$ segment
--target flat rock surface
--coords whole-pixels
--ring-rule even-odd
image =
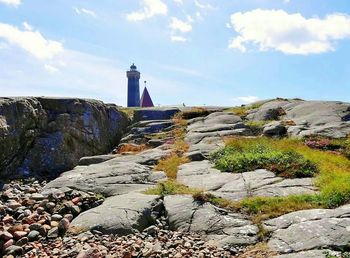
[[[153,186],[156,182],[165,178],[165,174],[162,172],[154,172],[150,165],[155,164],[160,159],[168,154],[168,152],[158,148],[148,150],[135,155],[118,155],[114,158],[100,163],[87,166],[78,166],[72,170],[64,173],[59,177],[46,185],[43,191],[44,195],[57,190],[63,191],[76,190],[80,191],[101,193],[107,196],[122,194],[135,191],[141,191]]]
[[[133,233],[140,232],[155,223],[155,219],[151,212],[156,212],[162,209],[162,202],[159,196],[150,195],[146,195],[138,193],[130,193],[128,194],[107,198],[102,205],[84,212],[72,221],[72,226],[76,231],[97,230],[106,234],[110,234],[125,235]]]
[[[272,232],[272,236],[268,243],[269,247],[276,251],[283,253],[297,252],[325,248],[334,248],[338,249],[350,245],[350,205],[346,205],[335,209],[330,210],[326,209],[319,209],[299,211],[287,214],[264,222],[264,226],[267,230]]]
[[[328,257],[327,254],[334,255],[340,255],[340,253],[339,252],[335,252],[331,250],[310,250],[312,251],[298,252],[300,253],[285,254],[272,257],[275,258],[326,258]],[[337,256],[335,257],[339,257],[341,256]]]
[[[296,194],[309,194],[316,193],[316,189],[313,185],[311,178],[295,179],[285,179],[277,176],[272,172],[262,169],[250,172],[240,173],[230,173],[222,172],[214,168],[212,164],[207,160],[188,163],[180,166],[178,174],[178,181],[191,187],[209,191],[215,195],[233,200],[239,200],[246,197],[257,196],[286,196]]]
[[[193,232],[207,235],[207,238],[219,245],[230,245],[235,244],[240,245],[252,244],[256,242],[258,230],[257,226],[240,214],[227,212],[226,210],[220,209],[208,203],[200,204],[193,200],[192,196],[184,195],[176,195],[172,196],[166,196],[164,199],[165,210],[168,217],[170,229],[185,232]]]

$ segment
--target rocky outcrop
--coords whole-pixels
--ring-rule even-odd
[[[317,192],[317,188],[313,186],[312,178],[292,179],[285,179],[277,176],[272,172],[262,169],[241,173],[230,173],[222,172],[214,168],[212,164],[209,161],[205,160],[204,161],[192,162],[180,166],[177,179],[181,183],[194,188],[205,190],[217,196],[236,201],[247,197],[258,196],[270,197],[275,196],[285,196],[299,194],[313,194]]]
[[[267,101],[259,107],[250,110],[247,119],[253,121],[269,121],[273,120],[285,122],[283,123],[270,123],[265,125],[264,133],[269,136],[279,136],[286,133],[286,129],[289,136],[321,135],[334,138],[339,138],[346,137],[350,132],[350,103],[346,103],[337,101],[308,101],[281,99]]]
[[[119,112],[117,106],[94,100],[59,98],[39,98],[30,97],[26,98],[0,98],[0,177],[4,178],[25,176],[36,174],[45,174],[54,175],[74,167],[81,157],[107,153],[118,143],[128,124],[128,119],[123,113]]]
[[[245,245],[256,243],[257,239],[258,227],[249,220],[245,218],[242,214],[232,213],[214,206],[209,203],[201,204],[194,201],[192,196],[182,195],[176,195],[172,196],[165,196],[164,203],[169,223],[170,229],[185,232],[193,232],[206,235],[208,236],[206,237],[220,246]]]
[[[329,248],[331,249],[340,250],[344,247],[348,247],[350,243],[350,205],[346,205],[339,208],[331,210],[323,209],[319,209],[299,211],[290,213],[277,218],[266,221],[264,224],[265,229],[273,233],[268,243],[269,247],[274,250],[281,253],[286,253],[297,252]],[[293,257],[300,257],[298,256],[290,256]]]

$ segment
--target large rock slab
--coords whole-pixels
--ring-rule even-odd
[[[245,126],[240,117],[230,113],[224,112],[215,112],[205,117],[195,118],[189,121],[187,129],[187,133],[185,139],[189,143],[190,147],[190,152],[200,152],[204,156],[208,156],[209,153],[218,149],[224,145],[223,137],[232,136],[238,136],[251,135],[251,131]]]
[[[139,194],[140,193],[131,193],[112,197],[106,199],[103,204],[95,208],[89,210],[81,214],[73,220],[71,225],[74,230],[72,231],[78,231],[97,230],[106,234],[111,234],[124,235],[141,232],[146,228],[154,224],[156,219],[160,216],[160,213],[163,209],[163,203],[159,196]]]
[[[330,257],[327,255],[332,255],[336,257],[342,257],[338,255],[340,255],[340,252],[336,252],[331,250],[327,250],[327,249],[325,250],[314,250],[296,253],[286,254],[275,256],[272,258],[326,258]]]
[[[101,101],[71,98],[39,98],[29,97],[27,98],[0,98],[0,147],[1,151],[0,156],[0,177],[16,177],[37,174],[55,175],[63,171],[71,169],[76,165],[81,157],[107,153],[118,143],[128,124],[128,119],[123,113],[118,111],[117,105],[105,104]]]
[[[249,116],[248,114],[247,119],[255,121],[278,120],[288,121],[287,132],[291,136],[321,135],[334,138],[339,138],[346,137],[350,132],[350,103],[346,103],[337,101],[313,101],[291,100],[273,100],[265,103],[258,108],[251,110]],[[266,135],[272,134],[276,136],[276,133],[270,131],[278,129],[279,130],[278,134],[284,133],[285,129],[281,126],[272,128],[270,124],[265,126]]]
[[[157,181],[165,179],[165,174],[162,172],[154,172],[150,165],[154,164],[160,159],[168,154],[168,152],[157,148],[134,155],[118,155],[114,158],[100,163],[87,166],[77,166],[72,170],[61,174],[61,176],[50,182],[43,188],[43,193],[46,194],[57,191],[67,191],[76,190],[86,192],[91,192],[100,193],[106,196],[110,196],[123,194],[136,191],[141,191],[153,186]]]
[[[350,205],[346,205],[339,208],[331,210],[323,209],[319,209],[299,211],[287,214],[264,222],[264,226],[267,230],[272,232],[272,236],[268,243],[269,247],[274,250],[281,253],[285,253],[306,251],[315,249],[334,248],[339,250],[344,247],[348,247],[350,243]]]
[[[258,196],[272,197],[275,196],[285,196],[299,194],[313,194],[317,192],[316,186],[314,186],[311,178],[293,179],[285,179],[277,176],[272,172],[262,169],[241,173],[232,173],[222,172],[215,168],[207,159],[203,161],[191,162],[180,166],[179,169],[177,178],[179,182],[189,186],[207,191],[217,196],[233,200],[240,200],[247,197]]]
[[[192,196],[184,195],[175,195],[173,196],[167,196],[164,198],[164,202],[166,213],[168,217],[169,225],[172,230],[176,230],[184,232],[194,232],[200,234],[206,235],[209,240],[220,246],[235,245],[246,245],[255,243],[257,240],[258,227],[250,221],[241,214],[232,213],[214,206],[209,203],[201,204],[194,201]]]

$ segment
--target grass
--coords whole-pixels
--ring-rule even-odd
[[[118,110],[126,114],[129,119],[132,120],[134,116],[134,111],[138,108],[133,108],[127,107],[129,108],[121,108]]]
[[[245,249],[243,253],[238,255],[237,258],[253,258],[251,257],[258,258],[269,258],[277,255],[277,252],[273,251],[268,247],[266,243],[260,243],[256,244]]]
[[[184,111],[180,113],[182,118],[185,119],[191,119],[193,118],[206,116],[210,114],[210,111],[202,107],[194,107],[189,110]]]
[[[174,124],[177,126],[172,130],[171,135],[175,140],[171,147],[171,154],[163,159],[161,159],[155,167],[155,170],[160,171],[164,171],[169,179],[176,179],[179,166],[190,161],[188,158],[182,155],[189,149],[189,145],[184,140],[186,132],[187,121],[183,117],[181,112],[175,115],[173,119]]]
[[[261,135],[263,133],[263,129],[264,125],[265,125],[271,122],[270,120],[264,120],[262,121],[249,121],[245,122],[245,124],[253,133],[253,135]]]
[[[175,180],[170,179],[166,181],[158,183],[155,187],[149,189],[144,192],[145,194],[156,195],[164,196],[169,195],[184,194],[188,194],[192,195],[197,193],[201,191],[198,189],[189,188],[188,186],[183,185],[179,183]]]
[[[168,178],[171,179],[176,179],[178,170],[178,167],[183,164],[189,162],[188,158],[184,157],[181,156],[175,153],[172,153],[172,154],[161,160],[158,163],[155,167],[155,170],[160,171],[164,171]]]
[[[256,109],[263,105],[265,103],[257,103],[249,105],[244,105],[230,108],[223,110],[226,112],[234,113],[236,115],[240,116],[241,118],[245,118],[249,113],[250,110]]]
[[[318,171],[316,164],[307,159],[305,159],[303,155],[291,149],[287,150],[282,149],[275,146],[271,146],[270,140],[262,138],[258,140],[254,139],[237,139],[228,144],[225,148],[216,152],[211,155],[211,159],[214,160],[216,166],[219,170],[224,171],[237,173],[256,170],[257,169],[266,169],[276,173],[277,175],[287,177],[295,178],[310,177],[317,173]]]

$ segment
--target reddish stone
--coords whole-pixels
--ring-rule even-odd
[[[8,233],[9,232],[12,234],[17,231],[23,231],[24,229],[23,225],[21,224],[17,224],[12,226],[8,229]]]
[[[9,239],[11,240],[6,241],[3,246],[3,249],[5,249],[13,245],[14,244],[14,240],[13,239]]]
[[[10,233],[6,231],[2,231],[1,233],[0,231],[0,239],[6,240],[5,241],[13,238],[13,235]]]
[[[3,219],[2,221],[5,223],[12,223],[14,220],[12,216],[6,215]]]
[[[19,239],[27,235],[28,233],[24,231],[15,231],[13,235],[15,239]]]
[[[71,200],[74,204],[76,204],[80,202],[80,198],[78,197],[76,197]]]

